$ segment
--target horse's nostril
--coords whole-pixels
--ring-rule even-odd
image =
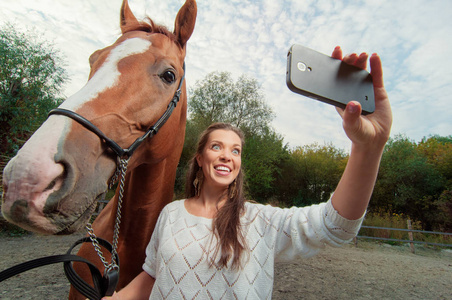
[[[28,220],[29,207],[27,201],[25,200],[17,200],[12,206],[10,210],[10,218],[15,222],[19,223],[23,223]]]
[[[65,164],[63,163],[57,163],[58,166],[59,164],[59,168],[58,172],[60,172],[54,179],[49,182],[47,186],[43,189],[43,193],[60,189],[64,181],[67,176],[67,168]],[[57,171],[53,174],[56,175]]]
[[[44,189],[44,192],[50,190],[54,188],[56,184],[56,180],[52,180],[48,186]]]

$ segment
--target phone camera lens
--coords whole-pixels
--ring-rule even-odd
[[[297,67],[299,70],[303,72],[307,70],[307,68],[306,64],[305,64],[302,62],[298,62]]]

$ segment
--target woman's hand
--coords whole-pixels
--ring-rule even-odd
[[[337,108],[338,113],[342,116],[344,130],[354,146],[363,147],[367,149],[375,147],[382,149],[389,138],[390,130],[392,123],[392,115],[390,105],[383,81],[383,72],[380,57],[376,54],[372,54],[369,60],[372,74],[375,98],[375,112],[365,116],[361,115],[362,108],[358,101],[350,101],[345,109]],[[354,53],[342,57],[342,48],[336,47],[332,54],[332,58],[340,59],[349,64],[364,69],[367,67],[368,54],[362,52],[359,56]]]
[[[125,287],[118,292],[114,292],[111,297],[103,297],[102,300],[126,300],[130,299],[137,300],[144,300],[149,299],[155,280],[154,278],[144,271],[143,271],[138,275]]]
[[[339,214],[348,219],[357,219],[361,217],[367,208],[374,186],[377,177],[380,160],[383,152],[384,147],[389,137],[392,120],[392,115],[389,100],[383,82],[383,73],[381,61],[378,55],[374,54],[369,58],[375,97],[375,112],[365,116],[361,115],[361,106],[358,102],[354,101],[349,102],[345,109],[337,109],[343,120],[343,126],[347,135],[352,142],[352,146],[348,162],[340,181],[332,197],[332,203]],[[336,47],[331,57],[341,59],[345,62],[366,70],[368,56],[365,52],[360,55],[354,54],[347,55],[342,58],[342,51],[340,47]]]

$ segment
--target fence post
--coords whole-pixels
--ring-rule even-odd
[[[414,255],[415,254],[415,250],[414,243],[412,242],[410,242],[410,245],[411,251]],[[410,241],[414,241],[413,234],[413,232],[411,231],[408,232],[409,239]],[[409,230],[412,230],[411,220],[409,219],[407,219],[407,226]]]

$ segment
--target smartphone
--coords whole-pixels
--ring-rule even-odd
[[[291,91],[317,100],[343,108],[352,100],[360,102],[362,107],[362,114],[368,114],[373,113],[375,109],[375,102],[372,78],[369,72],[308,48],[300,45],[293,45],[288,52],[286,80],[287,85]]]

